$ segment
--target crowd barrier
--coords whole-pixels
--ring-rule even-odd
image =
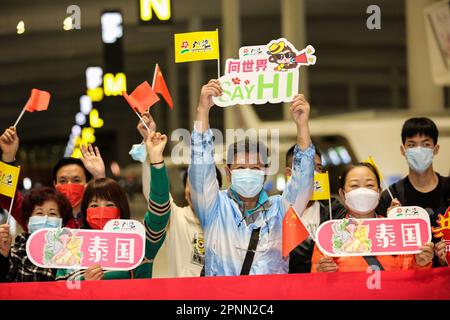
[[[48,282],[10,283],[0,283],[0,299],[49,300],[125,300],[129,299],[136,300],[288,300],[318,299],[323,300],[359,299],[366,300],[384,300],[399,299],[414,300],[441,299],[450,300],[450,267],[442,267],[426,270],[419,270],[388,272],[383,271],[378,275],[366,273],[336,273],[245,276],[157,279],[83,281],[78,283],[61,281]],[[375,276],[380,280],[377,284]]]

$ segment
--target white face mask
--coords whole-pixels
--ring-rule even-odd
[[[259,194],[263,187],[264,183],[265,173],[263,170],[247,169],[235,169],[231,171],[231,188],[240,195],[244,197],[249,198],[253,197]]]
[[[416,147],[412,148],[405,149],[405,154],[409,167],[416,172],[421,173],[425,172],[432,163],[434,154],[434,149],[423,147]]]
[[[357,188],[345,194],[345,203],[351,211],[360,214],[366,214],[370,212],[376,208],[379,202],[379,198],[380,196],[378,192],[371,189],[365,188]]]

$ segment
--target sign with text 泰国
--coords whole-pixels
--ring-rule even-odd
[[[225,66],[225,75],[219,78],[223,91],[221,96],[213,98],[214,103],[219,106],[224,107],[239,104],[258,104],[271,103],[290,102],[298,92],[299,82],[299,70],[300,66],[314,65],[316,61],[315,50],[310,44],[305,48],[299,51],[287,39],[282,38],[273,40],[266,45],[241,47],[239,51],[239,59],[227,59]]]
[[[409,218],[393,218],[359,219],[347,218],[336,220],[331,220],[324,223],[318,228],[316,236],[316,242],[319,248],[325,255],[333,257],[358,256],[385,255],[415,254],[420,252],[420,247],[431,240],[431,229],[429,221],[418,217],[413,217]]]
[[[99,230],[59,228],[45,228],[32,233],[29,238],[26,245],[27,255],[31,262],[37,266],[44,268],[72,268],[85,269],[95,265],[101,265],[104,270],[131,270],[137,267],[143,261],[145,250],[145,230],[142,224],[134,220],[124,220],[116,219],[108,222],[105,226],[103,230]]]

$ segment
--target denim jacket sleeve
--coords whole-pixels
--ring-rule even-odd
[[[189,179],[192,203],[195,211],[199,218],[203,227],[216,211],[219,187],[217,180],[214,159],[214,143],[212,130],[210,129],[202,133],[194,129],[191,138],[191,163],[188,170],[188,175]]]
[[[305,151],[302,151],[297,144],[294,149],[293,160],[292,176],[285,189],[282,195],[284,214],[290,206],[294,206],[295,211],[301,216],[307,205],[312,195],[314,179],[314,164],[315,148],[312,143]]]

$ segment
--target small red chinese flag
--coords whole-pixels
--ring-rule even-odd
[[[25,107],[26,111],[30,112],[39,111],[43,111],[47,110],[51,96],[49,92],[44,91],[36,89],[32,89],[30,98],[27,102]]]
[[[292,206],[286,213],[283,219],[282,232],[282,256],[287,257],[292,250],[308,238],[309,234],[308,230],[306,228],[296,213]]]
[[[145,112],[154,104],[159,101],[159,98],[150,85],[147,81],[141,83],[129,96],[125,91],[121,93],[132,109],[141,113]]]
[[[153,83],[153,88],[156,93],[161,94],[164,99],[170,108],[173,109],[173,101],[165,81],[158,64],[156,64],[155,69]]]

